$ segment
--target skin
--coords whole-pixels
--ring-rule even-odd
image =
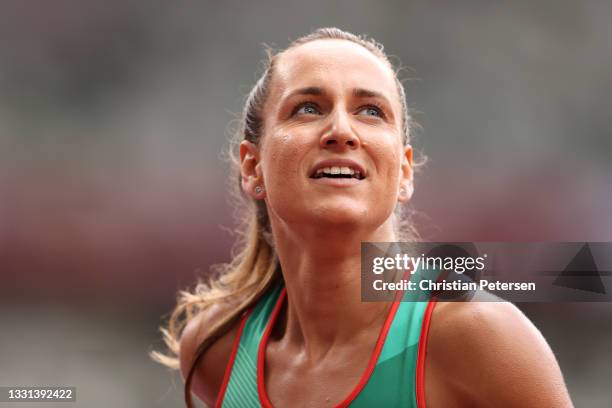
[[[392,213],[397,202],[408,201],[412,194],[412,149],[402,143],[401,107],[393,73],[385,63],[359,45],[343,40],[317,40],[289,50],[280,56],[265,109],[264,136],[258,146],[245,141],[240,148],[243,189],[257,200],[265,200],[287,289],[288,298],[271,335],[265,358],[265,381],[268,397],[274,406],[310,407],[333,406],[345,399],[362,375],[390,306],[386,303],[361,303],[360,298],[360,242],[365,241],[394,241]],[[493,406],[502,407],[572,407],[558,364],[543,337],[522,313],[511,304],[500,302],[439,303],[432,316],[425,365],[425,392],[427,407]],[[214,405],[237,328],[213,344],[199,364],[193,384],[193,392],[209,405]],[[315,181],[310,177],[313,167],[323,159],[351,158],[365,169],[366,178],[349,186]],[[191,320],[181,336],[181,371],[186,375],[194,353],[206,330],[230,305],[218,305]],[[257,193],[256,186],[265,188]]]

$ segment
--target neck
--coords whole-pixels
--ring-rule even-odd
[[[273,220],[276,248],[282,267],[287,293],[286,313],[282,314],[282,338],[284,342],[303,351],[307,357],[319,360],[331,350],[355,340],[355,336],[367,328],[381,327],[386,317],[390,304],[383,302],[361,302],[361,242],[372,241],[379,242],[394,241],[394,234],[390,221],[374,231],[365,232],[341,230],[327,227],[325,233],[318,231],[294,231],[285,226],[279,227]]]

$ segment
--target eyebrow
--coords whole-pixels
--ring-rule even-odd
[[[384,101],[389,104],[388,98],[381,93],[376,91],[370,90],[363,88],[354,88],[353,91],[353,96],[360,98],[378,98]],[[320,96],[326,93],[322,88],[314,86],[300,88],[291,92],[285,99],[289,99],[296,95],[311,95]]]
[[[382,93],[375,91],[362,88],[356,88],[353,90],[353,94],[355,97],[366,98],[378,98],[383,100],[388,103],[389,102],[388,100]]]
[[[289,99],[294,96],[297,95],[314,95],[318,96],[320,95],[324,95],[325,93],[323,89],[319,87],[311,86],[312,87],[307,87],[298,89],[291,92],[285,99]]]

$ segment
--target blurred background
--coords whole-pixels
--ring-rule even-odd
[[[241,110],[244,97],[262,71],[263,43],[279,47],[317,27],[332,26],[375,37],[404,66],[408,103],[421,127],[412,144],[429,158],[417,179],[413,206],[418,212],[415,222],[425,240],[447,241],[612,241],[612,124],[609,118],[612,106],[612,3],[608,1],[468,2],[338,1],[281,2],[99,1],[58,0],[54,1],[2,1],[0,12],[0,385],[76,385],[78,402],[69,406],[98,407],[182,407],[182,379],[148,359],[147,352],[163,347],[156,328],[174,306],[176,290],[190,286],[215,263],[228,260],[233,237],[225,231],[234,224],[225,189],[228,171],[219,154],[227,147],[228,126]],[[612,394],[608,385],[612,374],[612,304],[519,304],[543,333],[557,355],[576,407],[609,407]]]

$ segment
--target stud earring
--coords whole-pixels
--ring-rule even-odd
[[[405,187],[401,187],[400,190],[400,195],[404,196],[404,194],[405,196],[407,192]]]
[[[255,187],[255,193],[259,195],[260,194],[264,191],[264,188],[263,187],[258,185],[258,186]]]

